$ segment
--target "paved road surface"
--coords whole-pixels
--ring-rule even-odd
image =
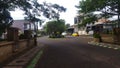
[[[45,48],[41,57],[35,67],[36,68],[120,68],[120,51],[118,51],[111,49],[100,47],[89,45],[86,43],[91,40],[90,38],[80,37],[70,37],[58,39],[52,39],[45,37],[43,37],[38,39],[39,43],[40,43],[44,44]]]

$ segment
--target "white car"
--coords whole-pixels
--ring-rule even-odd
[[[65,36],[68,34],[65,32],[63,32],[62,35]]]

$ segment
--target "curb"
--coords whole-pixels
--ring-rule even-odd
[[[92,41],[87,43],[94,46],[98,46],[106,48],[110,48],[116,50],[120,50],[120,45],[112,44],[104,43],[100,43]]]

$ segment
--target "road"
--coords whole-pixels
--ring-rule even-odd
[[[44,48],[43,53],[36,65],[35,68],[120,68],[120,52],[119,50],[115,50],[101,47],[89,45],[88,42],[89,41],[91,41],[91,38],[87,37],[69,37],[57,39],[53,39],[45,37],[42,37],[38,39],[38,42],[44,45],[45,49]]]

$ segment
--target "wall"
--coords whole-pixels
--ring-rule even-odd
[[[116,44],[120,44],[120,36],[118,35],[106,34],[101,34],[102,43],[103,42]]]
[[[8,58],[12,56],[13,51],[12,50],[13,42],[0,42],[0,63],[7,59]]]
[[[101,34],[101,36],[102,42],[113,43],[114,43],[114,36],[111,34]]]
[[[26,40],[19,40],[17,44],[16,45],[13,41],[9,42],[6,41],[0,42],[0,63],[5,62],[3,61],[10,60],[8,59],[28,49],[34,46],[34,39],[30,39],[29,42]]]

